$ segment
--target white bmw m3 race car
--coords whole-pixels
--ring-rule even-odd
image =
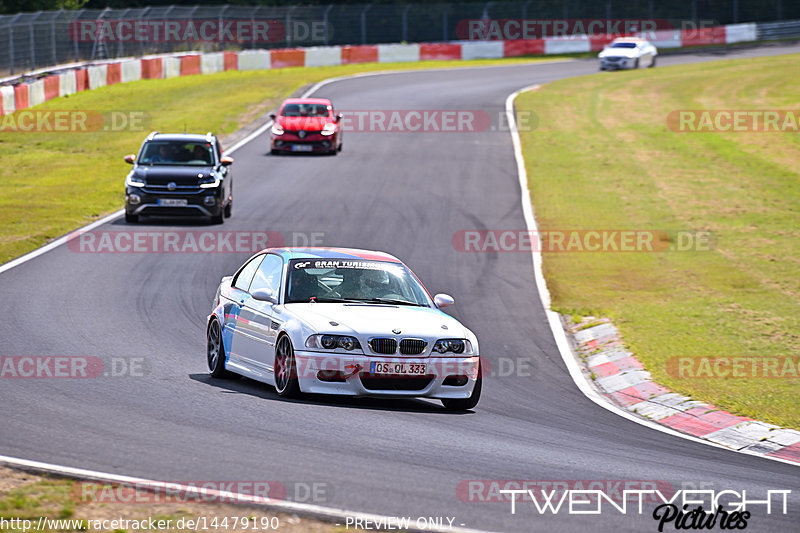
[[[222,277],[207,324],[207,361],[211,376],[221,378],[236,374],[273,385],[280,396],[291,397],[303,393],[384,397],[422,397],[439,399],[447,409],[466,410],[476,406],[481,395],[482,381],[477,339],[471,331],[439,309],[453,304],[453,299],[444,293],[432,297],[409,268],[390,254],[353,249],[273,248],[256,253],[232,276]]]
[[[635,69],[642,67],[646,67],[650,68],[655,67],[658,53],[657,48],[652,44],[644,39],[634,38],[616,38],[600,52],[598,56],[600,64],[600,70]]]

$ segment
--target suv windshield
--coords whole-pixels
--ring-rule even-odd
[[[313,298],[318,302],[363,302],[386,303],[401,305],[429,306],[429,299],[425,290],[409,270],[402,265],[395,263],[354,259],[302,259],[291,261],[289,265],[285,303],[308,302]]]
[[[628,42],[622,42],[618,43],[611,44],[611,48],[634,48],[636,47],[636,43]]]
[[[205,141],[164,141],[154,140],[147,143],[144,147],[142,157],[138,160],[138,164],[151,165],[211,166],[213,163],[212,143]]]
[[[281,115],[287,117],[325,117],[329,116],[328,106],[324,104],[286,104],[283,109]]]

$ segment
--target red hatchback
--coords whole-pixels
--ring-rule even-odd
[[[277,116],[270,115],[274,122],[270,134],[270,146],[272,155],[284,152],[297,152],[301,153],[318,152],[328,153],[334,155],[342,149],[341,114],[335,114],[331,101],[327,99],[315,98],[293,98],[284,101]]]

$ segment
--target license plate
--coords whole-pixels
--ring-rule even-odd
[[[426,375],[426,365],[419,363],[384,362],[371,362],[370,372],[374,374],[408,375]]]
[[[188,199],[158,199],[158,206],[170,206],[168,207],[184,206],[188,205]]]
[[[309,152],[313,151],[313,147],[310,145],[292,145],[292,151],[299,152]]]

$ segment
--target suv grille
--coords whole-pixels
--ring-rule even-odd
[[[400,343],[400,353],[406,355],[418,355],[424,352],[427,346],[427,342],[423,340],[417,339],[403,339]]]
[[[396,353],[397,349],[397,342],[395,339],[387,338],[376,338],[369,341],[369,345],[373,352],[381,354],[392,354]]]

